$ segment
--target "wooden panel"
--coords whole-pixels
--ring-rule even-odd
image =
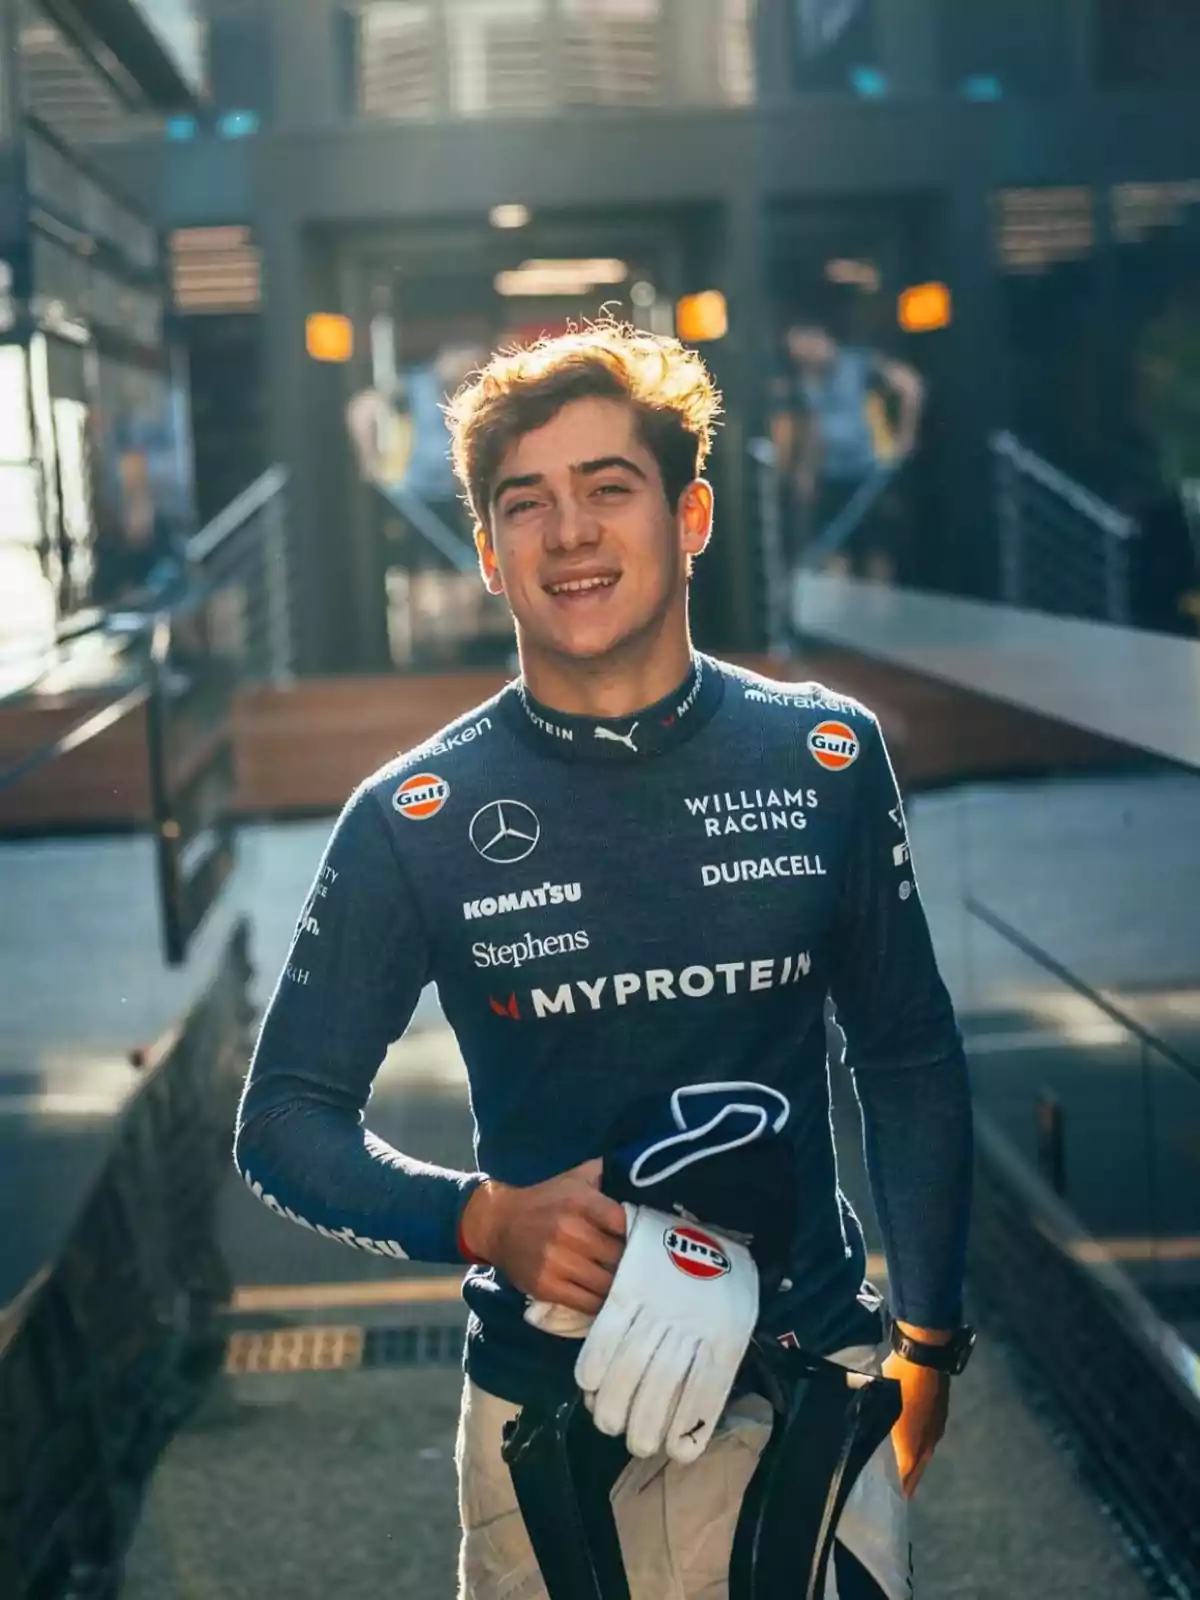
[[[239,764],[238,810],[254,813],[338,811],[355,786],[379,766],[433,734],[446,723],[495,693],[507,679],[502,672],[468,672],[422,676],[351,677],[304,681],[289,689],[251,688],[239,695],[235,711],[235,734]]]
[[[151,816],[144,707],[128,714],[121,722],[81,748],[28,775],[9,788],[0,788],[0,830],[25,831],[147,822]],[[92,697],[50,698],[36,706],[0,706],[0,772],[70,731],[92,713],[112,703],[113,695],[106,693]]]
[[[235,698],[234,727],[238,772],[236,808],[241,815],[301,815],[334,813],[368,774],[497,691],[506,680],[502,672],[475,671],[422,676],[349,677],[305,680],[288,689],[248,687]],[[1135,759],[1128,750],[1086,733],[864,657],[828,652],[786,663],[748,656],[743,664],[788,682],[812,677],[864,701],[880,715],[899,775],[905,788],[994,775],[1118,767]],[[139,712],[89,745],[0,794],[0,830],[47,830],[91,824],[144,823],[149,814],[144,718]],[[74,703],[30,710],[0,709],[0,768],[70,727],[91,708]]]

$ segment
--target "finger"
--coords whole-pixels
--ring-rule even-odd
[[[584,1162],[562,1176],[579,1178],[592,1187],[598,1190],[602,1180],[603,1162],[602,1158],[594,1158]]]
[[[577,1359],[575,1374],[576,1384],[585,1391],[597,1391],[622,1341],[629,1332],[638,1312],[637,1302],[620,1303],[611,1298],[606,1301],[590,1331]]]
[[[609,1293],[613,1279],[612,1271],[574,1250],[556,1248],[549,1255],[546,1262],[546,1271],[557,1279],[571,1284],[602,1299]]]
[[[686,1465],[696,1461],[707,1447],[727,1400],[736,1372],[714,1361],[710,1347],[702,1345],[691,1368],[669,1426],[665,1449],[672,1459]]]
[[[623,1241],[626,1235],[626,1213],[623,1205],[598,1191],[584,1190],[577,1192],[575,1209],[577,1214],[588,1219],[604,1232]]]
[[[581,1217],[571,1217],[561,1220],[559,1231],[559,1247],[567,1249],[573,1255],[588,1259],[608,1269],[611,1275],[619,1265],[624,1252],[624,1241],[616,1238],[589,1220]]]
[[[631,1455],[644,1459],[655,1455],[664,1448],[679,1399],[696,1356],[700,1340],[672,1330],[660,1343],[646,1366],[629,1409],[626,1443]]]
[[[596,1427],[608,1436],[617,1437],[626,1431],[631,1406],[644,1373],[666,1334],[666,1326],[645,1317],[637,1318],[607,1369],[596,1391],[596,1401],[593,1418]]]

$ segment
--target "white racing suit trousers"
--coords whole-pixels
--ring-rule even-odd
[[[729,1404],[705,1453],[694,1464],[682,1466],[661,1455],[648,1460],[631,1460],[613,1487],[612,1502],[633,1600],[727,1600],[729,1560],[742,1498],[770,1432],[771,1414],[767,1401],[751,1393]],[[458,1600],[548,1600],[519,1510],[510,1476],[501,1454],[502,1427],[520,1408],[484,1392],[469,1380],[465,1382],[456,1450],[461,1528]],[[855,1485],[838,1526],[837,1537],[869,1573],[889,1600],[911,1600],[912,1586],[907,1503],[903,1497],[891,1438],[878,1448]],[[877,1374],[888,1347],[862,1346],[839,1351],[829,1358],[853,1370]],[[831,1559],[824,1600],[839,1600],[834,1563]]]

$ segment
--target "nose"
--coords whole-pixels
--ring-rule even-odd
[[[567,495],[559,500],[557,515],[549,520],[547,543],[550,548],[565,551],[590,548],[598,542],[600,534],[600,524],[598,518],[582,497]]]

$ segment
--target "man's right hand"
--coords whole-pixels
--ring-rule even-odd
[[[462,1238],[471,1254],[497,1267],[519,1289],[534,1300],[555,1303],[594,1317],[603,1304],[625,1247],[625,1213],[622,1205],[600,1192],[602,1161],[595,1159],[546,1181],[526,1187],[514,1187],[488,1179],[472,1195],[461,1216]]]

